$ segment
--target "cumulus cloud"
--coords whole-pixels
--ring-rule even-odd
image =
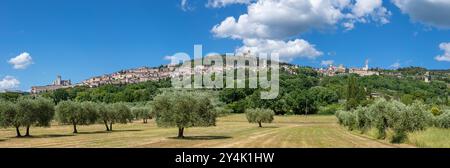
[[[33,62],[32,58],[30,54],[26,52],[25,52],[15,57],[10,59],[8,62],[9,64],[13,65],[13,68],[16,69],[25,69],[32,64],[33,64]]]
[[[11,76],[7,76],[5,77],[1,80],[0,81],[0,92],[5,92],[5,91],[17,88],[20,84],[19,79],[18,81],[15,77]]]
[[[208,7],[215,8],[219,8],[234,4],[248,4],[254,1],[255,0],[208,0],[208,2],[206,6]]]
[[[252,53],[263,53],[270,54],[274,53],[279,54],[280,60],[288,62],[293,60],[294,58],[299,57],[315,58],[315,57],[323,55],[323,53],[315,49],[315,46],[306,41],[301,39],[291,40],[286,42],[281,40],[256,39],[255,39],[245,39],[243,41],[244,45],[236,50],[239,53],[246,53],[249,51]]]
[[[402,65],[398,62],[396,62],[390,66],[391,68],[395,69],[399,69],[401,66]]]
[[[388,16],[391,14],[382,5],[382,0],[357,0],[355,1],[345,0],[260,0],[249,5],[247,13],[242,15],[238,18],[230,17],[227,18],[219,24],[213,27],[212,31],[217,37],[244,38],[264,38],[281,39],[294,36],[312,29],[328,29],[331,27],[335,27],[337,23],[344,23],[348,29],[352,23],[361,22],[365,23],[371,21],[383,23],[388,23]]]
[[[448,43],[442,43],[439,45],[440,49],[444,51],[444,54],[443,55],[439,55],[435,57],[435,60],[440,61],[450,62],[450,42]]]
[[[390,13],[382,4],[382,0],[259,0],[249,3],[247,13],[241,15],[237,18],[229,16],[220,23],[214,26],[211,31],[217,38],[227,38],[243,40],[244,45],[237,50],[242,50],[271,51],[280,53],[280,57],[286,57],[288,61],[298,57],[315,58],[322,55],[322,52],[315,49],[315,47],[303,39],[292,39],[305,32],[312,30],[326,30],[335,28],[341,26],[347,30],[353,29],[356,23],[365,23],[374,22],[384,24],[389,22],[388,18]]]
[[[392,0],[393,3],[404,13],[409,15],[413,21],[419,22],[427,25],[432,26],[439,28],[450,29],[450,0]]]
[[[333,65],[334,64],[334,60],[322,60],[321,63],[322,66],[326,66]]]

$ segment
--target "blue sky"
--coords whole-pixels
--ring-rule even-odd
[[[286,55],[286,60],[296,64],[318,67],[327,62],[332,62],[352,67],[361,67],[365,59],[369,59],[372,67],[390,68],[408,66],[421,66],[434,69],[448,69],[450,65],[447,59],[450,52],[450,29],[450,3],[445,0],[430,1],[424,0],[418,4],[404,0],[382,1],[382,4],[366,4],[352,0],[343,7],[335,4],[323,4],[319,7],[309,4],[309,0],[290,0],[297,5],[287,4],[273,0],[259,0],[264,2],[253,0],[120,0],[42,0],[38,1],[20,0],[1,0],[0,5],[0,89],[12,89],[29,90],[32,85],[47,85],[58,75],[77,82],[94,76],[129,68],[144,66],[157,66],[169,62],[163,58],[178,52],[193,54],[193,45],[202,44],[204,53],[214,52],[222,53],[254,49],[261,52],[273,50],[280,51]],[[309,14],[306,7],[314,8],[318,11],[332,6],[335,10]],[[269,5],[279,5],[279,11],[271,9]],[[230,17],[236,22],[221,22]],[[304,20],[295,18],[305,13]],[[247,15],[249,19],[238,19],[242,15]],[[286,15],[283,11],[295,11]],[[422,6],[429,9],[419,10]],[[437,60],[437,55],[444,59]]]

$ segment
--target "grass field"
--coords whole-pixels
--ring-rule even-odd
[[[265,124],[263,128],[258,128],[256,124],[249,124],[246,120],[244,115],[232,115],[219,118],[216,127],[202,128],[190,128],[185,131],[186,139],[182,140],[174,138],[177,134],[177,129],[173,128],[158,128],[153,120],[147,124],[137,121],[131,124],[123,125],[114,125],[115,131],[110,133],[104,131],[104,125],[79,126],[79,134],[73,135],[71,126],[64,126],[54,125],[50,128],[32,128],[31,133],[34,137],[26,138],[15,138],[15,129],[0,129],[0,147],[86,147],[90,148],[111,147],[135,147],[140,148],[153,147],[193,147],[206,148],[211,147],[226,148],[230,147],[235,148],[247,148],[251,147],[264,148],[301,148],[320,147],[331,148],[336,147],[353,148],[357,147],[378,148],[405,147],[414,147],[413,145],[401,144],[391,144],[386,141],[376,140],[367,136],[357,134],[348,131],[337,124],[334,116],[289,116],[276,117],[274,123],[270,124]],[[441,135],[444,137],[430,137],[423,133],[418,133],[412,137],[418,144],[424,139],[435,139],[446,140],[445,145],[440,147],[448,147],[450,135]],[[441,130],[429,130],[432,132]]]

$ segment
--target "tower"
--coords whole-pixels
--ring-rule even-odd
[[[62,79],[60,75],[59,74],[54,82],[54,85],[58,86],[62,84]]]
[[[369,69],[369,61],[367,58],[365,62],[365,68],[364,66],[363,70],[368,71]]]

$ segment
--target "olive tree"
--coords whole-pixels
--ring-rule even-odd
[[[1,119],[0,123],[2,127],[14,127],[16,130],[17,137],[21,137],[22,136],[20,132],[21,120],[22,116],[19,112],[16,104],[13,103],[8,101],[0,101],[0,113]]]
[[[131,122],[133,119],[133,115],[131,112],[131,111],[127,105],[123,103],[113,103],[115,104],[110,104],[107,109],[107,123],[109,123],[109,131],[113,131],[113,124],[118,123],[125,124]]]
[[[426,111],[425,105],[419,102],[416,102],[409,106],[407,106],[400,102],[395,100],[389,101],[389,102],[384,99],[379,99],[368,107],[359,107],[350,111],[339,111],[336,115],[340,124],[347,126],[350,130],[357,129],[364,133],[368,129],[372,127],[376,128],[378,131],[378,139],[385,139],[387,130],[389,129],[393,131],[391,142],[397,143],[401,142],[407,138],[407,133],[426,129],[428,126],[433,124],[433,118],[432,114]]]
[[[148,106],[142,107],[138,107],[132,108],[132,112],[136,120],[137,119],[142,119],[144,124],[147,123],[148,123],[148,119],[152,119],[153,117],[153,111],[152,107],[147,105]]]
[[[204,127],[215,126],[217,114],[213,105],[211,101],[208,96],[204,93],[197,92],[179,91],[175,92],[167,91],[161,94],[157,95],[154,99],[153,104],[154,109],[156,112],[156,122],[159,127],[178,127],[178,138],[184,138],[184,129],[191,127]]]
[[[101,103],[102,104],[97,104],[97,112],[99,121],[102,122],[105,126],[106,127],[106,131],[110,131],[110,130],[108,125],[110,120],[111,120],[112,116],[111,114],[113,114],[109,111],[109,107],[105,104]]]
[[[33,126],[46,127],[50,126],[50,124],[53,118],[55,113],[54,106],[53,102],[51,100],[42,98],[30,99],[25,98],[23,99],[19,99],[16,104],[17,104],[17,108],[20,120],[19,122],[20,122],[22,126],[26,127],[26,132],[25,136],[31,136],[30,133],[30,127]]]
[[[257,108],[255,109],[247,109],[246,112],[246,116],[249,123],[258,123],[260,128],[261,126],[262,128],[262,123],[270,123],[274,120],[274,116],[275,114],[272,110],[268,109],[263,109]]]
[[[56,107],[57,119],[60,123],[65,124],[69,124],[73,125],[73,133],[78,133],[77,126],[78,125],[87,125],[95,123],[96,119],[96,115],[91,111],[92,105],[91,103],[83,103],[83,106],[81,103],[70,101],[61,101]]]

